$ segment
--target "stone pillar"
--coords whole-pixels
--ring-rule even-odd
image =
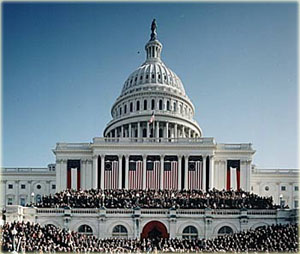
[[[56,192],[60,192],[62,190],[61,187],[61,163],[60,165],[61,161],[62,160],[56,160]],[[30,194],[31,196],[31,193]]]
[[[164,178],[163,180],[164,166],[164,155],[161,155],[160,158],[160,189],[163,189],[163,182]]]
[[[184,181],[184,189],[186,189],[187,191],[188,187],[188,160],[189,156],[187,155],[185,155],[185,161],[184,176],[185,174]]]
[[[19,205],[20,205],[19,190],[20,187],[19,184],[20,181],[18,180],[15,181],[16,195],[16,203],[14,204]]]
[[[147,121],[147,138],[151,137],[150,136],[150,130],[149,121]]]
[[[93,186],[92,180],[93,178],[92,165],[93,161],[89,159],[88,161],[87,159],[86,175],[86,189],[91,189]]]
[[[181,183],[182,175],[181,177],[182,171],[182,157],[180,154],[178,157],[178,190],[181,190]]]
[[[118,181],[119,183],[118,182],[119,189],[122,189],[122,155],[120,155],[118,156],[119,162],[118,161],[119,165],[118,163],[119,169],[119,175],[118,173],[119,177]]]
[[[129,138],[133,137],[132,136],[132,124],[130,122],[129,127]]]
[[[186,137],[185,132],[185,128],[186,127],[182,126],[182,137],[185,138]]]
[[[178,138],[178,126],[175,122],[175,138]]]
[[[92,177],[93,175],[92,180],[92,187],[93,189],[97,189],[98,187],[98,155],[94,155],[93,158],[93,172]],[[102,157],[101,158],[102,160]]]
[[[129,166],[129,155],[125,155],[125,189],[128,189],[128,180]]]
[[[206,155],[202,155],[203,161],[203,176],[202,187],[205,192],[206,190]]]
[[[214,159],[213,155],[210,155],[209,166],[209,188],[210,190],[213,189],[214,185]]]
[[[166,122],[166,133],[165,137],[168,138],[170,137],[168,135],[169,131],[169,124],[170,123]]]
[[[159,138],[159,121],[156,121],[156,138]],[[154,127],[154,126],[153,125],[153,127]]]
[[[141,135],[141,131],[140,122],[137,123],[137,128],[138,138],[142,137],[141,136],[140,133]]]
[[[86,177],[87,175],[86,173],[87,169],[86,171],[87,160],[81,160],[80,176],[80,188],[82,189],[86,189]]]
[[[246,187],[246,191],[250,191],[251,187],[250,184],[251,186],[251,174],[252,176],[251,171],[251,162],[252,162],[251,160],[247,160],[246,171],[247,169],[246,173],[247,171],[247,176]]]
[[[105,162],[105,156],[103,153],[101,156],[101,173],[100,188],[103,189],[104,189],[104,178]]]
[[[121,129],[121,133],[120,137],[123,138],[124,136],[124,126],[122,124]]]
[[[146,170],[147,156],[145,155],[143,155],[143,176],[142,180],[143,178],[142,187],[144,191],[146,188]]]
[[[247,176],[246,161],[240,161],[240,186],[242,189],[246,191],[247,185]]]
[[[61,190],[66,190],[67,186],[67,160],[61,160]]]

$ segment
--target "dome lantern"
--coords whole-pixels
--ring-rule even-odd
[[[156,21],[154,18],[151,25],[151,36],[149,42],[145,45],[146,55],[146,61],[160,61],[160,57],[161,53],[162,45],[157,39],[157,35],[156,28],[157,28]]]

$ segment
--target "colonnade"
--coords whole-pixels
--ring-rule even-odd
[[[106,136],[107,137],[114,138],[118,137],[125,138],[127,137],[132,138],[172,138],[196,138],[200,135],[194,130],[188,127],[175,123],[162,121],[155,121],[151,123],[148,121],[142,121],[144,122],[131,123],[122,125],[110,131]]]

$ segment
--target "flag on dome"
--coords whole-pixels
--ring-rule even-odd
[[[150,125],[153,121],[154,123],[155,117],[154,111],[153,110],[151,117],[149,121]]]

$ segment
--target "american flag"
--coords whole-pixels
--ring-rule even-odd
[[[165,161],[164,167],[164,171],[163,176],[164,177],[163,184],[164,189],[177,189],[178,187],[178,165],[177,161]]]
[[[202,189],[203,168],[203,164],[202,161],[191,161],[189,162],[188,173],[188,189],[192,190],[195,189]]]
[[[233,189],[234,190],[239,190],[240,188],[240,169],[235,167],[229,167],[229,169],[227,171],[227,190]]]
[[[146,188],[158,190],[160,186],[160,161],[149,161],[147,162],[146,179]]]
[[[118,189],[118,180],[119,176],[118,161],[107,161],[105,162],[104,179],[104,189]]]
[[[143,161],[130,161],[129,166],[129,171],[128,178],[129,176],[128,183],[129,183],[128,185],[129,189],[142,189],[143,175]]]
[[[150,125],[155,119],[154,110],[149,121]]]

